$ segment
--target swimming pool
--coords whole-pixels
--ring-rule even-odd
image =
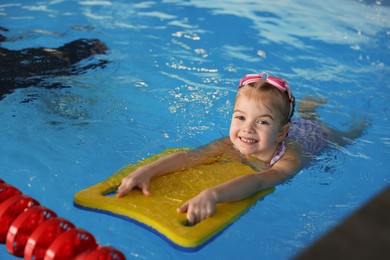
[[[101,245],[110,245],[124,252],[128,258],[153,259],[238,259],[288,259],[304,249],[388,185],[390,181],[389,168],[385,163],[390,153],[388,102],[390,86],[388,82],[390,53],[390,7],[383,1],[299,1],[287,0],[258,3],[251,1],[132,1],[50,1],[6,1],[0,4],[1,26],[10,30],[2,33],[7,39],[0,47],[15,50],[33,47],[55,48],[79,38],[98,38],[109,47],[107,54],[81,61],[82,65],[92,64],[99,59],[106,59],[109,64],[76,75],[47,77],[37,86],[16,89],[0,99],[0,177],[78,226],[91,232]],[[277,187],[276,191],[255,206],[206,247],[196,253],[184,253],[173,248],[160,238],[138,226],[114,217],[79,210],[73,206],[73,195],[78,191],[102,180],[124,165],[135,162],[170,147],[196,147],[227,134],[237,83],[243,74],[258,72],[262,69],[287,78],[298,100],[312,93],[328,100],[319,112],[325,122],[342,130],[360,118],[366,118],[370,123],[364,135],[349,146],[327,153],[315,164],[299,173],[292,181]],[[0,259],[14,259],[7,252],[4,245],[0,245]],[[46,89],[45,85],[58,84],[63,87]]]

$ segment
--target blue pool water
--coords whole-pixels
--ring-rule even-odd
[[[386,162],[390,155],[389,116],[390,85],[387,80],[390,74],[390,5],[384,1],[307,1],[288,0],[274,1],[252,1],[248,0],[210,1],[194,0],[136,1],[116,0],[68,1],[62,0],[20,1],[2,0],[0,4],[0,26],[10,30],[2,33],[7,39],[0,46],[12,50],[34,47],[54,48],[80,38],[98,38],[109,47],[109,53],[82,61],[80,66],[88,65],[99,59],[109,60],[109,65],[76,75],[48,77],[39,85],[18,89],[0,99],[0,177],[63,217],[93,234],[100,245],[110,245],[124,252],[128,259],[289,259],[304,249],[390,184],[390,169]],[[206,247],[196,253],[185,253],[173,248],[160,238],[138,226],[121,219],[80,210],[73,206],[73,196],[76,192],[102,180],[124,165],[135,162],[170,147],[196,147],[227,134],[237,83],[243,74],[259,72],[263,70],[287,78],[298,100],[311,94],[328,100],[319,111],[323,121],[343,131],[364,117],[369,123],[364,134],[350,145],[326,153],[313,166],[300,172],[292,181],[277,187],[276,191],[255,206]],[[0,259],[12,259],[4,245],[0,245]],[[54,83],[60,83],[67,88],[43,88]]]

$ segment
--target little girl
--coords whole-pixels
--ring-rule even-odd
[[[124,178],[117,192],[117,197],[122,197],[134,188],[140,188],[145,196],[150,196],[149,183],[152,178],[183,169],[190,168],[203,164],[208,164],[223,159],[237,160],[252,167],[258,173],[245,175],[211,188],[205,190],[179,207],[178,212],[187,214],[188,222],[194,225],[214,214],[217,203],[231,202],[246,198],[260,191],[274,186],[292,177],[309,162],[312,157],[319,155],[328,144],[336,131],[324,126],[309,116],[312,109],[318,107],[314,99],[302,104],[303,117],[295,121],[290,121],[294,113],[295,100],[286,81],[263,72],[264,73],[247,75],[240,81],[238,94],[235,101],[229,136],[193,150],[171,154],[150,164],[139,168]],[[345,136],[345,133],[337,132],[336,136]]]

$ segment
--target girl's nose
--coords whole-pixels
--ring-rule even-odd
[[[252,122],[246,121],[243,126],[242,130],[245,132],[252,133],[254,132],[254,124]]]

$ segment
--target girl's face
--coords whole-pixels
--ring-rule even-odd
[[[230,139],[234,146],[244,155],[251,155],[264,162],[269,162],[276,150],[278,145],[285,137],[289,128],[289,124],[282,127],[280,119],[277,112],[273,111],[262,103],[257,103],[255,98],[249,99],[244,93],[237,98],[232,118],[230,129]]]

